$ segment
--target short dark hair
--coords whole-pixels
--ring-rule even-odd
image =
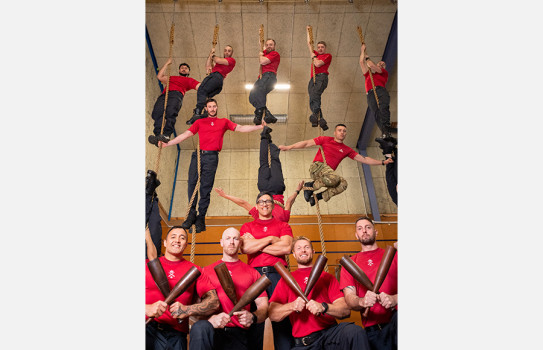
[[[326,47],[327,46],[325,42],[324,41],[320,41],[316,44],[319,45],[317,44],[322,44]]]
[[[208,98],[206,101],[205,106],[206,104],[206,107],[209,102],[214,102],[218,107],[218,104],[216,100],[212,98]]]
[[[183,65],[187,67],[189,70],[190,72],[190,66],[186,63],[181,63],[178,68],[178,69],[182,68],[180,67],[183,66]]]
[[[342,123],[338,124],[335,126],[335,130],[338,126],[342,126],[346,128],[348,127],[344,124],[340,124]]]
[[[359,217],[355,222],[355,227],[357,223],[357,222],[362,220],[366,220],[370,222],[373,226],[375,226],[374,221],[370,218],[367,216],[361,216],[363,217]]]
[[[258,202],[259,199],[264,195],[269,195],[272,200],[273,200],[273,196],[270,192],[266,191],[264,191],[260,192],[257,196],[256,201]]]
[[[265,42],[270,41],[270,40],[274,42],[274,45],[276,45],[276,41],[274,39],[268,38],[267,38]]]
[[[233,55],[234,50],[232,46],[231,45],[227,45],[224,47],[229,47],[232,49],[232,53]]]
[[[175,229],[182,229],[186,234],[188,238],[188,233],[181,225],[177,225],[172,227],[168,230],[166,237],[167,237],[170,232]]]

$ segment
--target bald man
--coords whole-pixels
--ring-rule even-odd
[[[222,259],[204,268],[204,272],[210,277],[211,282],[216,290],[220,303],[220,310],[207,320],[198,321],[191,328],[189,349],[194,350],[212,349],[217,350],[243,350],[250,349],[251,345],[248,340],[249,329],[252,324],[261,323],[267,318],[268,304],[268,298],[265,290],[255,299],[256,311],[250,313],[250,304],[235,313],[231,317],[227,314],[233,309],[234,305],[223,289],[214,269],[218,264],[224,262],[229,271],[231,276],[235,276],[233,280],[238,300],[253,283],[260,278],[260,274],[239,259],[238,255],[241,245],[240,232],[231,226],[223,232],[220,244],[223,249],[223,255]]]

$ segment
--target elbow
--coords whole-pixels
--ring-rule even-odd
[[[350,317],[351,313],[351,310],[348,308],[344,308],[346,309],[341,310],[341,312],[337,319],[342,320]]]

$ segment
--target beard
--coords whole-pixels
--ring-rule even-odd
[[[368,238],[362,238],[359,240],[362,245],[368,245],[370,246],[374,244],[376,240],[376,236],[374,235],[375,236],[371,236]]]
[[[308,257],[304,259],[300,258],[297,258],[296,260],[298,264],[307,265],[311,263],[313,259],[313,256],[308,256]]]
[[[188,77],[190,75],[188,74],[182,74],[180,73],[179,75],[184,77]]]

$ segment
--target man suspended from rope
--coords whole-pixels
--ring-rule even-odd
[[[272,129],[267,126],[265,126],[261,134],[260,151],[260,163],[257,187],[260,192],[268,192],[272,194],[275,205],[272,213],[273,217],[284,222],[288,222],[290,218],[290,210],[296,198],[303,186],[303,181],[299,183],[294,193],[285,202],[284,197],[285,185],[279,155],[280,151],[276,145],[272,143],[271,134]],[[257,207],[245,200],[231,195],[226,194],[222,188],[216,188],[215,190],[221,197],[225,198],[246,209],[254,219],[258,219],[258,212]]]
[[[365,78],[365,86],[368,106],[375,116],[376,122],[382,133],[382,137],[375,140],[378,142],[387,141],[396,142],[396,140],[391,134],[394,130],[390,123],[390,110],[389,112],[390,97],[385,87],[388,80],[388,72],[386,69],[386,63],[383,61],[379,61],[376,65],[366,53],[366,45],[362,43],[359,63]],[[375,95],[377,95],[377,102]]]
[[[267,123],[275,123],[277,120],[271,113],[266,106],[267,94],[273,90],[277,81],[276,73],[280,62],[280,54],[275,50],[276,42],[272,39],[267,39],[265,43],[265,49],[259,53],[259,61],[261,68],[262,74],[255,83],[249,95],[249,101],[255,108],[255,117],[253,121],[255,125],[260,125],[262,121],[263,115],[265,112],[264,121]]]
[[[317,44],[317,50],[315,51],[312,46],[312,39],[309,32],[310,26],[307,26],[308,30],[307,34],[308,46],[312,60],[311,78],[308,84],[309,104],[312,113],[309,119],[313,127],[320,126],[324,131],[328,130],[327,121],[322,117],[321,102],[321,96],[328,84],[329,67],[332,59],[332,55],[326,52],[326,43],[320,40]]]
[[[197,120],[189,129],[172,140],[163,144],[163,147],[179,144],[188,138],[199,133],[199,143],[201,159],[200,162],[200,174],[198,174],[198,168],[197,151],[193,151],[189,168],[188,183],[188,194],[189,202],[195,189],[200,175],[200,186],[199,191],[200,199],[198,202],[198,192],[191,205],[189,213],[181,226],[188,230],[194,223],[196,232],[206,231],[205,221],[205,217],[210,201],[210,193],[213,187],[214,181],[219,159],[218,155],[222,148],[224,135],[226,131],[247,132],[263,129],[265,125],[239,125],[226,118],[217,118],[217,112],[218,108],[216,100],[211,99],[206,102],[206,108],[208,112],[208,117]],[[200,204],[196,213],[196,203]]]
[[[393,202],[398,206],[397,199],[397,178],[398,156],[398,150],[395,142],[386,140],[382,140],[380,143],[380,147],[384,156],[387,159],[391,158],[394,162],[386,165],[385,175],[388,192]]]
[[[155,189],[160,185],[160,181],[157,178],[157,174],[152,170],[147,170],[146,180],[145,197],[146,203],[145,207],[146,213],[146,218],[145,222],[150,234],[151,239],[156,251],[160,253],[162,242],[162,227],[158,204],[158,197]],[[146,259],[148,256],[147,251],[146,253]]]
[[[224,48],[223,58],[215,56],[215,48],[212,49],[206,61],[206,70],[211,73],[202,81],[197,92],[197,103],[192,116],[185,124],[190,125],[200,118],[208,117],[204,109],[205,104],[208,99],[213,97],[221,92],[223,87],[223,82],[227,75],[234,69],[236,62],[234,58],[232,58],[233,50],[232,46],[228,45]]]
[[[325,187],[325,190],[316,194],[317,200],[323,199],[328,202],[332,197],[346,190],[347,186],[347,181],[335,173],[335,171],[342,160],[347,157],[367,165],[384,165],[394,162],[391,158],[381,161],[368,157],[363,156],[344,144],[347,130],[345,124],[339,124],[335,126],[334,137],[320,136],[316,138],[298,142],[289,146],[280,145],[279,149],[283,151],[306,148],[318,145],[322,147],[316,154],[312,164],[309,169],[310,175],[313,181],[305,183],[304,187],[312,188],[312,190],[304,190],[304,197],[312,206],[316,204],[313,196],[313,192]],[[324,160],[322,152],[324,150]]]
[[[148,142],[158,147],[158,142],[168,142],[170,139],[170,135],[174,132],[176,119],[181,108],[185,92],[192,89],[197,90],[201,84],[196,80],[189,77],[190,66],[186,63],[179,64],[179,76],[171,76],[169,79],[169,84],[168,99],[166,107],[165,120],[164,128],[162,134],[161,132],[166,92],[166,87],[156,101],[151,116],[154,121],[153,135],[148,136]],[[157,78],[164,84],[168,84],[168,76],[165,72],[172,62],[171,56],[157,74]]]
[[[286,267],[287,263],[285,257],[290,251],[293,238],[291,226],[288,223],[280,221],[273,216],[274,203],[272,195],[266,192],[262,192],[258,194],[256,202],[258,213],[258,218],[250,222],[243,224],[240,230],[243,241],[241,249],[242,253],[247,254],[248,265],[256,269],[261,275],[264,274],[271,280],[272,284],[266,290],[269,299],[273,295],[275,287],[281,278],[280,274],[276,271],[274,266],[278,261]],[[278,322],[272,322],[274,345],[274,350],[290,350],[294,345],[294,341],[292,335],[292,327],[288,318]],[[264,322],[253,326],[250,337],[258,350],[262,348],[264,328]]]

